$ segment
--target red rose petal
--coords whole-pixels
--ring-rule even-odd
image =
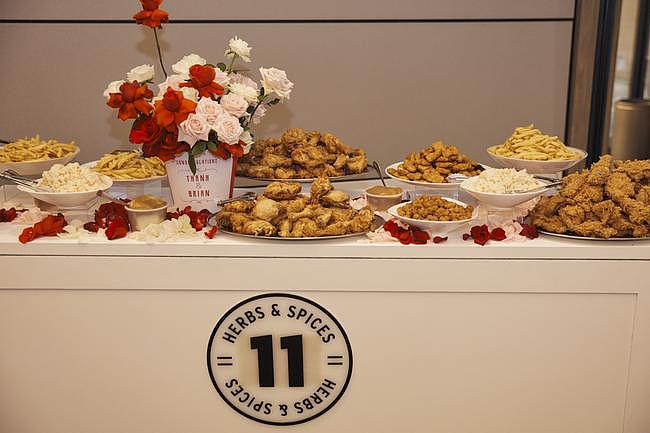
[[[499,227],[496,228],[491,231],[490,235],[490,239],[492,239],[496,241],[501,241],[505,239],[506,239],[506,235],[504,229]]]

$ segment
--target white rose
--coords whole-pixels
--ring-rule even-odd
[[[250,55],[252,47],[249,46],[247,42],[235,36],[234,38],[230,39],[229,44],[229,48],[225,52],[225,56],[231,58],[235,56],[235,55],[241,57],[244,62],[251,62]]]
[[[217,121],[215,130],[220,141],[228,144],[233,145],[238,143],[242,134],[243,130],[237,118],[231,115],[226,114],[219,117]]]
[[[127,74],[127,78],[128,82],[137,81],[140,83],[144,83],[144,82],[152,80],[154,77],[154,67],[151,65],[144,64],[131,69]]]
[[[185,79],[189,79],[189,70],[191,66],[196,65],[204,65],[208,62],[206,60],[196,54],[190,54],[185,56],[180,60],[172,66],[172,70],[177,74],[181,75]]]
[[[110,93],[120,93],[119,89],[121,85],[126,82],[123,80],[119,80],[109,83],[107,89],[103,92],[103,96],[107,98],[111,97],[110,96]]]
[[[179,124],[178,131],[178,140],[187,142],[191,147],[199,140],[208,140],[208,136],[211,128],[204,116],[194,113],[190,113],[186,120]]]
[[[229,82],[232,83],[236,83],[243,84],[250,87],[255,88],[253,89],[258,90],[258,83],[254,81],[254,80],[247,76],[239,73],[231,73],[229,76]]]
[[[258,96],[258,91],[254,88],[243,84],[237,83],[231,83],[229,86],[230,91],[233,93],[241,96],[250,104],[257,102]]]
[[[226,114],[226,112],[222,106],[217,102],[209,98],[202,97],[198,102],[195,112],[205,117],[208,123],[211,127],[211,129],[215,129],[217,119],[222,115]]]
[[[273,92],[281,99],[289,99],[291,91],[294,85],[287,77],[285,71],[274,68],[259,68],[262,84],[267,95]]]
[[[253,115],[252,120],[253,125],[257,125],[261,123],[262,118],[267,114],[268,110],[266,106],[264,105],[259,105]]]
[[[185,99],[188,99],[194,101],[194,102],[198,101],[199,97],[199,93],[197,89],[189,87],[183,87],[181,90]]]
[[[220,105],[222,106],[225,111],[234,116],[239,118],[243,116],[248,108],[249,104],[243,97],[234,93],[230,93],[223,96],[220,101]]]
[[[218,84],[225,88],[230,82],[230,77],[227,72],[223,71],[222,72],[219,68],[215,68],[215,73],[216,73],[214,81]]]
[[[158,85],[159,91],[159,97],[162,97],[170,86],[173,90],[179,91],[181,89],[179,84],[185,82],[185,78],[180,75],[169,75],[166,80]]]

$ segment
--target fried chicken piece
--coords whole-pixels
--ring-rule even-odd
[[[349,209],[339,208],[331,208],[332,213],[332,217],[331,221],[332,223],[337,222],[341,222],[348,221],[352,219],[356,213],[355,209],[347,208]]]
[[[591,185],[585,183],[582,187],[572,198],[575,202],[582,204],[583,202],[588,210],[591,205],[591,203],[596,203],[602,201],[604,197],[603,186]]]
[[[321,136],[320,132],[316,131],[311,131],[306,133],[306,137],[304,141],[306,145],[312,146],[316,146],[320,143]]]
[[[220,211],[216,218],[219,225],[224,228],[231,231],[239,233],[243,232],[244,225],[248,222],[252,220],[250,216],[243,213],[239,213]]]
[[[259,165],[254,165],[249,167],[247,171],[247,175],[251,177],[258,178],[268,179],[273,178],[274,174],[274,170],[270,167]]]
[[[278,225],[278,235],[281,237],[290,237],[293,225],[293,224],[288,218],[284,218]]]
[[[558,215],[546,215],[540,212],[532,213],[531,221],[534,226],[539,227],[550,232],[562,234],[568,232],[569,229]]]
[[[269,222],[280,215],[283,211],[281,204],[271,199],[261,196],[257,200],[253,209],[250,214],[257,219],[263,220]]]
[[[307,218],[312,218],[316,216],[316,210],[320,207],[314,204],[310,204],[305,207],[299,212],[288,212],[287,216],[290,221],[294,222],[300,219]]]
[[[569,205],[563,207],[559,209],[558,214],[562,221],[570,230],[575,231],[575,227],[576,227],[585,221],[586,217],[585,210],[581,207],[577,205]]]
[[[237,200],[224,205],[222,210],[226,212],[247,213],[251,211],[255,205],[255,202],[251,200]]]
[[[437,171],[433,169],[429,169],[425,171],[424,170],[423,176],[424,180],[428,182],[435,183],[444,183],[445,181],[445,177],[444,177]]]
[[[334,177],[341,176],[345,175],[345,171],[337,169],[333,166],[329,164],[324,164],[324,169],[321,174],[330,177]]]
[[[334,168],[339,170],[345,167],[347,162],[349,158],[346,154],[339,154],[335,156],[335,160],[333,161],[332,165]]]
[[[617,172],[623,172],[627,174],[633,181],[637,182],[641,182],[650,179],[650,160],[637,160],[617,161],[615,164],[616,169],[614,170]]]
[[[296,198],[300,192],[302,188],[301,184],[296,182],[283,182],[275,181],[277,182],[272,182],[267,185],[264,190],[263,195],[268,198],[274,200],[287,200]]]
[[[267,166],[271,168],[285,167],[291,167],[293,162],[291,158],[266,151],[262,157],[260,165]]]
[[[291,234],[292,237],[314,237],[319,236],[320,229],[315,221],[309,218],[301,218],[293,223]]]
[[[650,206],[644,203],[634,199],[630,198],[624,198],[620,204],[625,213],[627,214],[631,222],[635,224],[650,224]]]
[[[332,211],[329,209],[320,207],[316,210],[314,220],[320,228],[322,228],[326,226],[330,221],[332,217]]]
[[[610,168],[612,163],[612,159],[611,155],[604,155],[595,163],[594,163],[588,171],[586,178],[586,183],[590,185],[604,185],[606,182],[611,172]]]
[[[351,222],[349,221],[338,221],[330,224],[325,227],[319,232],[319,236],[334,236],[343,235],[348,233]]]
[[[635,185],[625,172],[613,172],[608,178],[605,185],[605,190],[608,196],[620,205],[621,205],[624,199],[635,195]]]
[[[280,179],[288,179],[297,178],[297,173],[295,169],[291,168],[290,168],[279,167],[274,170],[275,174],[275,178]]]
[[[637,193],[636,194],[635,198],[639,201],[646,204],[646,205],[650,205],[650,186],[640,186]]]
[[[608,225],[596,220],[587,220],[575,226],[571,227],[571,230],[578,235],[588,237],[598,237],[607,239],[616,235],[618,230]]]
[[[329,133],[321,135],[320,140],[325,146],[327,152],[331,153],[335,153],[350,154],[352,151],[352,149],[341,141],[339,138]]]
[[[354,233],[367,231],[371,228],[374,217],[374,212],[368,207],[359,210],[356,216],[351,220],[350,227],[350,231]]]
[[[244,224],[243,228],[241,232],[247,234],[258,236],[272,236],[276,234],[277,230],[275,226],[268,222],[264,220],[250,220]]]
[[[533,213],[549,217],[555,215],[560,206],[566,203],[566,199],[562,195],[558,194],[553,196],[542,196],[534,208]]]
[[[302,128],[290,128],[285,131],[282,135],[281,140],[283,143],[292,144],[301,144],[307,138],[307,134],[305,132]]]
[[[279,202],[285,207],[287,213],[289,214],[301,212],[303,210],[304,210],[308,203],[308,197],[302,195],[290,200],[283,200]]]
[[[321,201],[324,205],[328,206],[341,207],[348,207],[350,199],[349,195],[345,192],[336,190],[332,190],[322,197]]]
[[[582,172],[570,174],[563,179],[562,180],[562,185],[560,190],[560,194],[564,197],[571,198],[578,193],[581,188],[585,185],[587,176],[587,171]]]
[[[316,147],[310,146],[301,146],[294,149],[291,153],[291,157],[293,161],[297,164],[306,168],[313,168],[324,165],[326,157],[324,151]]]
[[[320,176],[312,182],[311,191],[311,195],[310,202],[314,204],[319,203],[321,198],[331,191],[333,187],[327,176]]]
[[[595,216],[597,216],[600,222],[605,223],[613,222],[621,217],[621,208],[615,204],[612,200],[605,200],[595,204],[591,208],[591,210]]]

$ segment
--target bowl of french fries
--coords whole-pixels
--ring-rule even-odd
[[[528,173],[543,174],[557,173],[568,169],[584,161],[588,153],[581,149],[567,146],[556,136],[551,136],[544,134],[532,124],[516,128],[511,136],[502,144],[489,147],[486,151],[492,159],[503,167],[521,170],[525,169]]]
[[[164,162],[157,157],[144,157],[139,149],[135,149],[130,151],[117,150],[102,156],[99,160],[90,162],[83,165],[94,171],[111,178],[115,184],[123,183],[143,183],[161,179],[166,176],[166,171]]]
[[[32,176],[39,175],[50,168],[55,164],[65,164],[75,159],[80,150],[78,146],[73,142],[63,143],[53,139],[46,140],[37,135],[30,138],[22,138],[6,144],[0,147],[0,172],[11,169],[23,176]]]

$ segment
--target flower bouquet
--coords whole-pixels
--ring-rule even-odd
[[[257,83],[239,67],[239,63],[250,63],[252,46],[238,37],[231,38],[224,54],[226,61],[212,64],[197,54],[188,54],[172,66],[173,75],[166,74],[158,40],[158,32],[162,23],[168,21],[168,14],[159,8],[162,0],[140,0],[143,10],[133,16],[137,23],[151,27],[154,33],[159,60],[165,79],[158,87],[156,96],[151,88],[155,75],[154,66],[145,64],[131,69],[126,75],[126,80],[111,81],[104,93],[108,106],[118,110],[117,117],[123,121],[133,120],[129,141],[134,144],[141,145],[143,156],[157,156],[165,162],[175,206],[202,206],[214,210],[218,200],[231,196],[237,158],[248,152],[253,142],[252,127],[260,123],[269,107],[289,99],[293,86],[283,70],[272,68],[259,68],[261,83]]]

